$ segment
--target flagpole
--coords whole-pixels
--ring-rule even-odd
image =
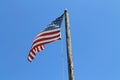
[[[74,80],[74,73],[73,66],[72,53],[71,39],[70,32],[70,27],[69,22],[68,11],[66,10],[64,11],[65,17],[65,24],[66,28],[65,26],[66,30],[66,42],[67,54],[68,68],[68,72],[69,80]]]

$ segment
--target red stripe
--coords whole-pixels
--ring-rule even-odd
[[[38,50],[39,45],[37,48],[37,52],[39,52],[39,48]]]
[[[32,50],[35,48],[33,48],[29,51],[33,53],[32,54],[36,56],[36,53]],[[30,53],[29,52],[29,54],[30,54]]]
[[[42,45],[40,46],[42,50],[44,49],[44,45]]]
[[[58,40],[62,39],[60,38],[52,41],[41,43],[43,44],[47,44],[53,42],[57,40]]]
[[[39,33],[40,35],[35,38],[37,38],[41,36],[51,35],[57,33],[59,33],[61,31],[59,30],[51,32],[40,34],[43,32]]]
[[[27,58],[29,62],[33,62],[30,60],[28,59],[30,58]]]
[[[59,37],[60,35],[61,34],[51,37],[44,38],[37,40],[34,42],[33,42],[32,46],[33,45],[38,42],[47,40]]]
[[[34,49],[34,47],[46,44],[53,42],[57,40],[60,40],[61,38],[51,41],[47,42],[45,42],[41,44],[39,44],[33,47]]]
[[[34,57],[33,57],[29,54],[28,57],[28,59],[31,63],[31,60],[29,60],[29,56],[33,61]]]
[[[46,42],[44,42],[39,44],[33,47],[34,48],[38,46],[43,45],[48,43],[53,42],[57,40],[60,40],[62,38],[58,37],[54,37],[56,38],[60,38],[52,41]],[[37,41],[36,43],[40,42],[41,41]],[[47,40],[51,39],[49,38],[50,39],[45,39]],[[35,44],[34,42],[33,46]],[[50,38],[53,39],[55,38]],[[44,39],[44,41],[45,41],[45,40]]]
[[[38,46],[33,48],[29,51],[35,56],[36,56],[36,53],[34,53],[33,49],[37,48],[38,53],[39,51],[38,47],[40,46],[41,50],[45,49],[44,48],[44,45],[40,45]],[[29,53],[28,57],[28,61],[31,62],[33,61],[30,61],[34,59],[34,57]],[[30,56],[31,60],[29,59]]]
[[[29,52],[28,59],[31,63],[31,61],[29,60],[29,56],[33,61],[34,58]],[[36,55],[33,51],[33,49],[31,49],[30,51],[33,55],[37,56]]]
[[[37,46],[36,46],[33,48],[32,49],[36,48],[38,53],[39,52],[40,52],[39,48],[38,48],[39,46],[42,51],[44,47],[43,45],[39,45]],[[43,47],[42,48],[42,46],[43,46]]]
[[[38,45],[34,47],[32,48],[31,48],[30,52],[32,52],[32,54],[36,56],[36,53],[34,53],[33,48],[35,51],[35,48],[37,48],[37,52],[40,52],[38,48],[40,46],[40,49],[43,50],[44,49],[44,45],[39,45]],[[30,53],[29,54],[30,56]]]

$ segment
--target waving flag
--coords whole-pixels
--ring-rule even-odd
[[[32,44],[32,46],[29,53],[28,58],[28,59],[30,62],[35,58],[36,54],[37,53],[44,49],[44,44],[45,44],[56,41],[57,40],[61,39],[61,35],[60,28],[63,18],[64,14],[62,15],[55,20],[50,23],[52,24],[49,24],[47,28],[46,28],[36,36]]]

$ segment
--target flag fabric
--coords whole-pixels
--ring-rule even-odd
[[[60,40],[61,38],[61,33],[60,28],[63,18],[64,14],[62,14],[62,15],[53,21],[50,23],[52,24],[50,24],[41,32],[36,36],[32,44],[28,57],[28,61],[32,62],[32,60],[36,57],[36,53],[40,52],[41,51],[45,48],[44,45],[49,43],[52,42],[57,41],[55,40]]]

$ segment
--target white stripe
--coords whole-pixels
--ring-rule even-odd
[[[44,49],[44,48],[43,44],[41,47]]]
[[[56,31],[60,30],[60,28],[52,30],[50,30],[42,32],[39,33],[36,37],[37,37],[43,34]]]
[[[45,36],[41,36],[37,38],[32,42],[34,42],[38,40],[43,38],[47,38],[56,36],[60,34],[60,32],[55,34]]]
[[[30,56],[29,55],[28,58],[31,62],[32,60]]]
[[[37,53],[37,50],[33,49],[32,49],[34,53]]]
[[[38,46],[38,50],[41,51],[42,50],[40,46]]]
[[[31,52],[30,53],[30,54],[34,59],[35,55]]]
[[[46,40],[39,42],[35,43],[32,47],[32,48],[39,44],[40,44],[53,41],[56,40],[57,40],[61,37],[56,37],[58,38],[54,38],[47,40]]]

